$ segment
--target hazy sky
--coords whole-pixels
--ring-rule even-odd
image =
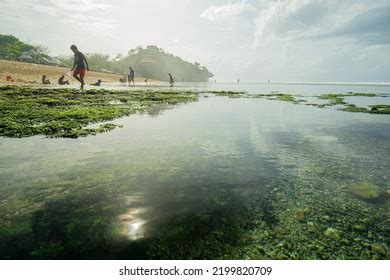
[[[197,61],[207,66],[219,81],[235,80],[239,77],[243,81],[316,81],[386,82],[390,82],[390,0],[284,0],[280,1],[264,0],[229,1],[221,0],[22,0],[0,0],[0,33],[12,34],[27,42],[49,46],[52,55],[70,54],[69,44],[77,44],[83,52],[101,52],[110,54],[125,53],[131,48],[153,44],[162,48],[191,62]]]

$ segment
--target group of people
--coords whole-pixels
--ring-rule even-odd
[[[58,85],[70,85],[70,84],[69,80],[65,80],[65,76],[63,74],[58,80]],[[42,78],[42,84],[46,85],[50,85],[51,84],[50,79],[48,79],[46,75],[43,75]],[[100,79],[95,83],[89,85],[96,86],[101,86],[102,80]]]
[[[74,54],[74,63],[72,68],[71,71],[73,71],[73,77],[80,82],[81,86],[81,90],[83,90],[85,83],[84,81],[86,70],[89,71],[89,68],[87,60],[83,53],[82,54],[74,44],[70,47]],[[129,85],[135,85],[135,81],[134,80],[135,76],[135,72],[133,68],[129,66],[129,73],[127,76]],[[174,84],[174,79],[171,73],[169,73],[169,83],[172,88]],[[92,85],[99,86],[100,86],[101,82],[101,80],[100,80],[96,83]],[[125,77],[124,79],[120,79],[121,82],[125,82]],[[145,79],[145,83],[147,83],[149,79]]]
[[[132,67],[129,67],[129,75],[128,73],[127,78],[129,86],[132,84],[135,85],[134,80],[134,75],[135,77],[134,70]],[[172,88],[174,84],[174,79],[171,73],[169,73],[169,83]],[[121,82],[126,82],[126,77],[122,78],[124,79],[120,79]],[[148,81],[147,77],[144,82],[145,82],[145,85]]]
[[[68,80],[65,80],[65,76],[63,75],[59,78],[58,83],[60,85],[68,85],[70,84]],[[42,78],[42,84],[46,85],[50,85],[51,84],[50,79],[48,79],[46,75],[43,75]]]
[[[89,66],[86,58],[83,53],[79,51],[76,45],[73,45],[69,48],[74,52],[74,62],[71,71],[73,71],[73,76],[76,80],[80,82],[80,89],[83,90],[85,85],[85,79],[86,71],[89,71]],[[135,85],[135,80],[134,82],[135,74],[133,67],[129,67],[129,73],[127,76],[129,85]],[[63,74],[58,80],[58,85],[68,85],[70,84],[69,80],[65,80],[65,76]],[[47,76],[43,74],[42,79],[42,84],[46,85],[50,85],[51,83]],[[175,82],[171,73],[169,73],[169,83],[172,88]],[[97,86],[101,86],[102,80],[99,79],[96,83],[90,85]],[[8,81],[14,81],[11,76],[7,76],[6,79]],[[147,83],[149,79],[145,79],[145,83]]]

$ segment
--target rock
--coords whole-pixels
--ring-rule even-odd
[[[307,230],[312,233],[316,232],[316,227],[314,223],[315,222],[307,222]]]
[[[358,183],[352,184],[347,187],[348,191],[357,196],[360,198],[367,199],[373,199],[378,198],[380,197],[382,192],[380,187],[377,186],[368,182],[361,182],[363,183]]]
[[[305,219],[305,212],[302,210],[297,210],[295,214],[296,214],[296,218],[299,222],[303,222]]]
[[[370,239],[374,238],[373,237],[373,236],[372,232],[368,232],[367,238],[368,237]]]
[[[342,239],[341,242],[341,243],[345,245],[349,245],[350,242],[346,239]]]
[[[367,228],[363,225],[354,225],[353,228],[354,230],[359,231],[365,231],[366,229]]]
[[[337,241],[340,240],[341,236],[341,234],[339,230],[332,228],[328,228],[324,233],[324,234],[327,238],[332,239]]]
[[[380,243],[375,243],[371,244],[371,250],[376,253],[381,255],[385,256],[387,252],[387,250],[385,246],[386,245],[384,245]]]
[[[330,219],[331,218],[327,215],[323,215],[321,218],[322,220],[329,221]]]

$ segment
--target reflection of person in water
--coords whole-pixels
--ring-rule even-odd
[[[72,68],[71,71],[75,71],[73,73],[73,77],[80,82],[81,86],[80,87],[83,91],[85,82],[84,81],[86,70],[89,71],[89,68],[88,63],[83,53],[82,54],[74,44],[70,47],[74,54],[74,63]]]
[[[100,78],[96,83],[90,85],[95,86],[99,86],[100,88],[102,81]]]
[[[132,82],[134,86],[134,71],[131,66],[130,68],[129,66],[129,69],[128,82],[130,86]]]
[[[174,83],[174,81],[173,77],[171,73],[169,73],[169,81],[170,87],[173,87]]]
[[[59,78],[58,83],[60,85],[69,85],[70,84],[68,80],[64,80],[65,78],[65,76],[63,75]]]
[[[42,84],[48,85],[51,84],[49,79],[48,79],[46,75],[43,75],[42,78]]]

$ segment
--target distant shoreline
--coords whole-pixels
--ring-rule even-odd
[[[263,84],[268,85],[266,84],[281,85],[342,85],[363,86],[390,86],[390,82],[388,83],[366,83],[368,82],[361,83],[353,82],[355,83],[345,82],[295,82],[269,82],[271,83],[265,82],[242,82],[238,83],[234,82],[213,82],[211,83],[218,84],[233,84],[237,85],[241,84],[245,85],[246,84]]]

